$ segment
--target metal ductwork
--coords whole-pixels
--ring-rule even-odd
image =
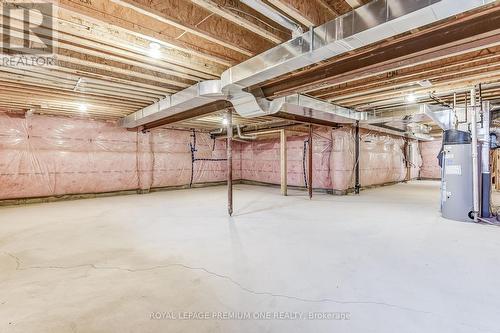
[[[240,0],[240,1],[278,24],[287,29],[291,31],[293,39],[304,32],[301,26],[295,22],[264,2],[260,0]]]
[[[434,121],[439,127],[445,131],[449,130],[454,128],[454,114],[452,109],[444,107],[424,104],[420,106],[422,112]]]
[[[482,6],[489,3],[496,2],[494,0],[375,0],[367,4],[309,31],[298,37],[286,42],[229,69],[222,74],[222,82],[223,90],[230,86],[244,88],[256,85],[277,77],[305,67],[386,39],[435,22]]]
[[[357,121],[365,121],[369,119],[368,114],[363,112],[358,112],[354,110],[342,107],[322,100],[299,94],[294,94],[283,98],[283,103],[280,111],[289,114],[306,118],[317,119],[332,123],[349,124],[353,124]]]
[[[221,91],[221,84],[220,80],[209,80],[200,82],[177,93],[166,97],[155,103],[131,114],[121,119],[122,126],[128,128],[134,128],[168,117],[172,115],[198,107],[206,105],[218,100],[225,100],[226,96]]]
[[[336,108],[329,103],[320,101],[319,109],[299,106],[307,97],[296,95],[270,101],[254,91],[250,93],[247,88],[277,77],[305,67],[397,35],[482,6],[496,1],[494,0],[375,0],[368,4],[358,8],[323,25],[312,29],[297,37],[229,69],[222,74],[220,81],[211,81],[201,82],[124,118],[122,122],[123,126],[130,128],[139,126],[161,118],[220,100],[226,100],[232,103],[237,113],[244,117],[253,117],[271,115],[277,112],[303,113],[313,117],[343,117],[348,120],[358,120],[356,115],[341,110],[342,116],[333,111],[333,116],[320,108],[324,106],[329,112]],[[300,104],[294,104],[293,99]]]

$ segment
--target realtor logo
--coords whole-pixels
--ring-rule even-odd
[[[7,66],[27,65],[28,66],[40,66],[50,64],[55,60],[52,57],[55,52],[56,35],[53,27],[55,12],[53,3],[39,2],[19,2],[11,1],[5,2],[0,0],[1,4],[0,8],[1,12],[0,20],[2,28],[2,38],[0,42],[0,48],[2,55],[2,65]]]

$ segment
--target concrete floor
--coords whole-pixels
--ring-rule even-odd
[[[317,194],[311,203],[302,192],[293,192],[291,197],[280,197],[279,189],[247,186],[235,186],[235,217],[226,217],[226,193],[224,187],[156,193],[4,208],[0,208],[0,332],[336,332],[468,332],[500,332],[500,227],[446,221],[439,216],[439,184],[435,182],[415,182],[365,191],[359,196],[337,197]],[[256,320],[185,319],[201,312],[208,318],[233,315],[250,316]],[[343,313],[345,320],[307,320],[291,316],[328,315]]]

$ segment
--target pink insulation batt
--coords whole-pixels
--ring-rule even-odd
[[[313,188],[344,190],[354,187],[354,171],[355,165],[354,156],[355,142],[353,129],[345,128],[334,130],[315,128],[313,136]],[[402,181],[406,179],[406,170],[404,156],[404,139],[376,132],[361,130],[360,151],[360,177],[362,186],[367,186]],[[241,153],[242,173],[242,179],[275,184],[280,184],[280,145],[278,139],[242,143]],[[287,137],[288,184],[294,186],[305,186],[304,169],[304,142],[308,140],[308,136],[297,135]],[[411,177],[417,179],[421,163],[417,141],[409,141],[412,146],[412,162]],[[307,171],[307,149],[305,153],[306,169]]]
[[[241,155],[242,179],[273,184],[280,184],[280,139],[271,139],[269,140],[260,140],[242,144]],[[331,189],[330,169],[331,137],[330,130],[324,130],[315,129],[313,136],[313,188]],[[308,170],[307,159],[307,150],[310,147],[306,144],[306,150],[304,153],[304,142],[308,140],[308,135],[302,136],[287,136],[287,179],[288,185],[297,186],[305,186],[304,165],[304,156],[305,158],[305,169]]]
[[[7,199],[132,190],[226,181],[226,140],[213,140],[208,133],[176,129],[155,129],[144,133],[126,130],[111,122],[41,115],[17,116],[0,111],[0,199]],[[315,189],[346,190],[354,187],[354,131],[350,128],[332,129],[315,127],[313,133],[313,185]],[[361,185],[366,186],[401,181],[406,177],[403,138],[362,130],[360,151]],[[280,184],[280,148],[279,139],[233,142],[233,178],[275,184]],[[287,141],[288,167],[288,184],[296,186],[305,186],[304,166],[307,171],[308,134],[288,136]],[[421,144],[424,158],[420,157],[419,144],[410,140],[412,146],[411,177],[417,178],[423,160],[422,174],[427,175],[432,159],[426,156],[435,155],[425,143]]]
[[[114,123],[108,122],[36,115],[21,117],[0,113],[0,199],[52,196],[68,194],[97,193],[126,190],[142,189],[189,184],[191,180],[191,152],[190,143],[194,143],[193,132],[167,129],[156,129],[146,133],[125,130]],[[210,161],[200,160],[193,163],[193,183],[201,183],[226,180],[226,161]],[[225,158],[225,142],[211,140],[209,134],[197,132],[195,158],[212,159]],[[234,179],[240,179],[240,169],[239,160],[234,161]],[[238,157],[239,144],[235,143],[234,148]]]
[[[423,162],[420,174],[421,179],[441,179],[441,169],[439,165],[437,157],[442,146],[442,141],[438,140],[435,141],[423,142],[420,143],[420,148]]]

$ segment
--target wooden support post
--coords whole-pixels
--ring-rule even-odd
[[[233,110],[229,109],[226,115],[227,125],[227,178],[228,200],[228,213],[231,217],[233,213],[233,205],[232,176],[232,146],[233,136],[232,115],[232,111]]]
[[[308,161],[308,167],[309,165],[308,172],[308,190],[309,198],[312,199],[313,185],[313,137],[312,133],[313,133],[312,125],[309,125],[309,140]]]
[[[281,193],[283,196],[287,196],[287,144],[286,133],[284,129],[280,130],[280,160],[281,188]]]

